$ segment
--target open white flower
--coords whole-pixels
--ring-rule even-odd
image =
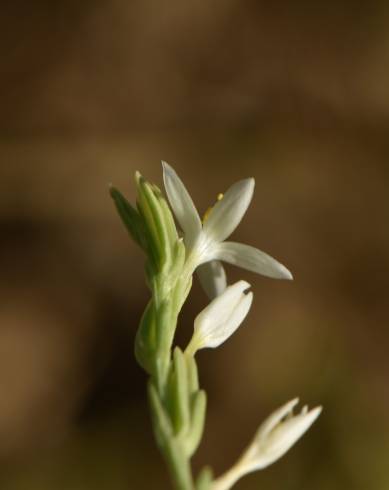
[[[217,297],[204,309],[199,313],[194,322],[194,333],[190,342],[186,350],[188,354],[194,355],[197,350],[204,348],[216,348],[231,336],[241,324],[247,315],[252,304],[253,296],[253,292],[244,293],[251,285],[245,281],[241,280],[226,288],[224,292]]]
[[[165,162],[162,162],[164,183],[169,202],[184,234],[184,240],[187,251],[187,256],[194,270],[198,268],[199,278],[207,294],[212,298],[223,292],[226,287],[226,277],[223,267],[219,261],[223,261],[266,276],[279,279],[293,279],[288,269],[276,260],[265,253],[253,247],[239,243],[225,241],[238,225],[246,211],[252,199],[255,183],[253,178],[239,181],[230,187],[221,199],[210,209],[203,223],[186,188],[172,167]]]
[[[310,427],[320,414],[322,409],[320,406],[308,411],[308,406],[304,406],[301,412],[296,415],[293,414],[293,409],[298,403],[298,398],[290,401],[272,413],[260,426],[252,442],[235,465],[228,471],[214,482],[211,488],[213,490],[229,490],[239,478],[254,471],[263,469],[276,461],[284,455],[301,437]]]

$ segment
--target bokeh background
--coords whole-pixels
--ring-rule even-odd
[[[246,324],[221,349],[199,353],[201,380],[210,395],[205,438],[193,462],[196,469],[209,462],[218,474],[229,467],[247,443],[262,419],[272,410],[297,394],[311,405],[321,403],[326,407],[318,423],[282,461],[265,471],[248,476],[236,487],[240,489],[388,490],[389,484],[388,294],[389,290],[389,6],[387,2],[272,2],[225,0],[172,2],[112,0],[5,2],[1,4],[0,153],[0,486],[2,490],[110,490],[171,488],[151,432],[145,393],[145,378],[131,353],[137,324],[148,297],[143,274],[143,257],[124,231],[107,192],[111,181],[134,200],[133,172],[138,169],[148,178],[161,185],[161,158],[174,165],[190,190],[200,210],[204,211],[220,192],[242,177],[255,176],[256,191],[252,206],[233,237],[271,253],[294,272],[294,283],[271,280],[229,267],[230,281],[244,277],[252,283],[255,303]],[[208,302],[196,283],[183,313],[178,341],[183,345],[191,333],[193,316]]]

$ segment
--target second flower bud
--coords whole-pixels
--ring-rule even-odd
[[[186,350],[187,354],[194,355],[199,349],[206,348],[215,348],[219,346],[233,334],[243,321],[247,315],[251,306],[253,298],[253,292],[245,292],[251,287],[248,282],[241,280],[230,286],[219,296],[214,299],[206,308],[199,313],[194,322],[194,332],[191,340]]]

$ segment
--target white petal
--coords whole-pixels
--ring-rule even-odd
[[[225,323],[218,325],[218,327],[209,332],[205,338],[205,342],[202,348],[216,348],[226,341],[240,326],[250,310],[253,299],[253,293],[251,292],[245,294],[241,301],[234,309],[229,319]]]
[[[200,218],[192,200],[188,192],[183,183],[171,166],[165,162],[162,162],[163,168],[163,176],[165,189],[168,197],[169,202],[178,221],[184,233],[185,244],[190,248],[194,243],[201,232],[202,226]]]
[[[209,213],[203,227],[206,234],[210,239],[219,242],[225,240],[235,229],[241,220],[247,209],[253,196],[255,181],[251,178],[237,182],[229,188],[222,199],[216,203]]]
[[[262,423],[257,432],[255,438],[261,438],[266,437],[268,433],[272,430],[280,423],[283,418],[292,413],[294,407],[298,404],[299,400],[297,397],[276,410]]]
[[[250,284],[248,282],[241,280],[230,286],[225,290],[223,294],[214,299],[211,303],[198,314],[195,320],[194,325],[195,329],[199,327],[207,329],[209,324],[211,329],[213,324],[218,324],[226,322],[230,316],[232,311],[241,300],[244,294],[244,291],[250,288]]]
[[[197,269],[197,273],[201,284],[207,295],[211,300],[223,293],[227,286],[227,282],[225,270],[221,262],[217,261],[211,261],[201,265]]]
[[[247,294],[243,292],[251,286],[245,281],[240,281],[230,286],[219,296],[214,299],[196,318],[194,324],[194,333],[187,349],[192,354],[202,348],[213,348],[218,346],[230,337],[240,325],[246,316],[250,308],[253,297],[252,293]]]
[[[215,258],[268,277],[279,279],[292,279],[293,277],[289,270],[276,260],[264,252],[248,245],[232,242],[223,242],[213,247],[213,257]]]

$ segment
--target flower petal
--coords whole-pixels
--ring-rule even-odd
[[[168,197],[169,202],[177,219],[184,233],[185,244],[189,247],[193,245],[200,233],[202,228],[201,220],[190,196],[185,186],[172,167],[162,160],[163,170],[163,176],[165,189]]]
[[[239,327],[242,323],[246,317],[251,307],[253,299],[253,292],[249,292],[243,295],[242,299],[234,309],[231,315],[225,323],[220,325],[217,331],[214,332],[211,338],[208,339],[208,343],[206,347],[210,347],[214,348],[217,347],[226,341]]]
[[[222,199],[216,203],[209,213],[203,227],[205,233],[212,241],[220,242],[226,239],[235,229],[241,220],[247,209],[251,201],[253,195],[255,182],[253,178],[249,178],[236,183],[229,188]]]
[[[245,292],[251,285],[245,281],[240,281],[228,287],[221,295],[217,297],[203,310],[199,314],[196,318],[194,324],[194,333],[186,351],[193,355],[198,350],[202,348],[214,348],[218,346],[230,337],[240,325],[246,316],[251,306],[253,295],[251,292],[247,294]]]
[[[281,407],[277,409],[270,415],[264,421],[259,428],[255,436],[257,440],[265,437],[280,423],[282,419],[289,415],[293,413],[293,409],[298,403],[300,399],[296,397],[285,404]]]
[[[214,300],[197,315],[194,324],[195,329],[201,325],[218,324],[226,322],[230,316],[232,311],[241,300],[244,291],[250,288],[250,284],[244,280],[240,280],[226,289],[223,294],[214,299]]]
[[[221,262],[214,260],[201,265],[197,268],[197,272],[201,285],[209,298],[213,299],[223,293],[227,286],[227,282],[225,270]]]
[[[267,445],[268,464],[270,464],[284,455],[302,436],[311,426],[321,413],[323,407],[317,407],[305,413],[304,411],[288,419],[281,423],[271,432]]]
[[[272,257],[256,248],[244,244],[232,242],[224,242],[215,246],[213,253],[213,258],[221,260],[240,267],[260,274],[269,277],[279,279],[293,279],[292,275],[288,269]]]

